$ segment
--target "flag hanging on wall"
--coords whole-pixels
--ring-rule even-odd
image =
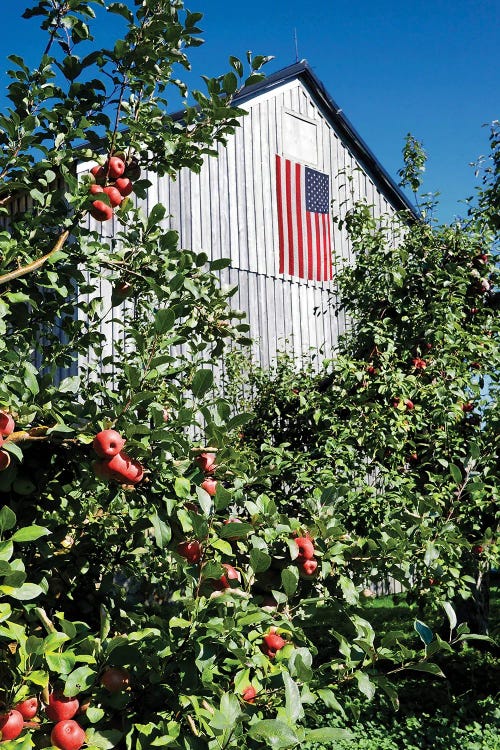
[[[276,155],[276,175],[278,214],[279,248],[279,273],[287,274],[301,278],[319,281],[327,281],[332,279],[331,222],[329,200],[329,176],[311,168]]]

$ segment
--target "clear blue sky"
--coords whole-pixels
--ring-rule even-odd
[[[294,29],[297,29],[299,57],[307,60],[332,96],[391,175],[397,179],[404,137],[408,131],[422,141],[429,156],[425,187],[429,191],[441,191],[439,219],[448,221],[466,211],[458,201],[472,194],[475,182],[474,171],[468,164],[488,150],[488,131],[482,125],[500,117],[500,0],[381,0],[377,4],[370,0],[327,0],[311,3],[294,0],[254,0],[248,3],[199,0],[187,3],[190,10],[205,13],[201,25],[206,44],[192,51],[193,74],[188,82],[197,88],[200,74],[215,75],[225,71],[230,53],[243,58],[247,49],[276,57],[266,68],[270,73],[295,61]],[[8,0],[2,9],[4,29],[2,57],[15,53],[36,62],[35,52],[42,48],[36,18],[26,22],[19,17],[27,3],[22,0]],[[98,42],[107,44],[121,30],[119,17],[109,15],[100,22]]]

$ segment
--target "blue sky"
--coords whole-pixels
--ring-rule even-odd
[[[271,72],[295,62],[294,28],[297,30],[299,57],[307,60],[334,99],[390,174],[395,178],[402,162],[401,153],[405,135],[409,132],[422,141],[429,157],[425,185],[427,191],[441,191],[438,219],[448,221],[466,212],[460,201],[474,192],[474,170],[468,165],[488,150],[488,130],[482,125],[500,117],[500,66],[497,61],[500,44],[500,0],[387,0],[327,1],[312,3],[295,0],[254,0],[250,3],[199,0],[187,4],[190,10],[205,13],[201,25],[206,44],[192,51],[193,72],[188,82],[197,88],[200,74],[214,75],[226,71],[229,54],[244,58],[246,50],[276,56],[266,69]],[[14,52],[36,62],[35,52],[43,47],[35,19],[25,21],[19,17],[27,3],[22,0],[9,0],[2,9],[4,28],[2,58]],[[120,25],[119,17],[109,15],[100,22],[98,42],[110,43]]]

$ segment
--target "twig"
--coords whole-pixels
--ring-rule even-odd
[[[0,277],[0,285],[7,283],[15,279],[23,276],[39,268],[54,254],[59,250],[60,250],[69,236],[69,231],[67,230],[63,232],[50,252],[38,259],[27,265],[10,272]]]

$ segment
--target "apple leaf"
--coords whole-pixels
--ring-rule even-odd
[[[213,371],[210,369],[201,369],[194,374],[191,385],[191,390],[196,398],[200,398],[204,396],[209,389],[213,386],[214,378]]]
[[[248,733],[251,738],[258,741],[261,740],[269,744],[275,750],[279,750],[292,747],[299,743],[299,739],[293,730],[287,724],[282,721],[269,719],[264,719],[250,726]]]

